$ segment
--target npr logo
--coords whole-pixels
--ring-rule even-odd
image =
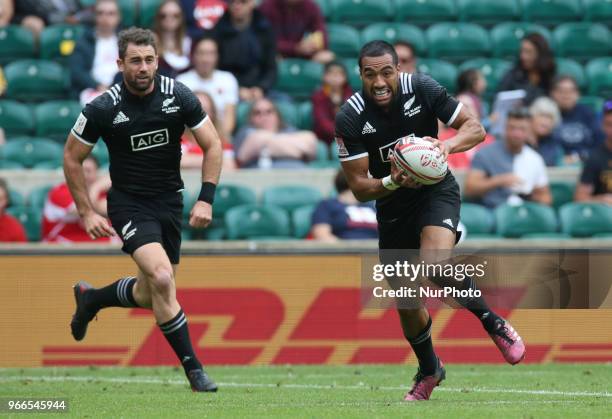
[[[132,151],[140,151],[152,148],[161,146],[169,143],[169,135],[167,129],[158,130],[134,135],[131,136],[131,141]]]

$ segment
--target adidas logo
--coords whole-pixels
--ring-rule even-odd
[[[368,134],[375,133],[376,131],[376,129],[368,122],[366,122],[363,128],[362,133],[363,134]]]
[[[454,228],[454,226],[452,220],[449,218],[445,219],[444,218],[443,223],[444,223],[448,225],[453,228]]]
[[[129,120],[129,119],[121,110],[116,116],[113,121],[113,125],[120,124],[118,123],[128,122]]]

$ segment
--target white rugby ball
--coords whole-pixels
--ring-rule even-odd
[[[405,173],[411,177],[417,182],[426,185],[431,185],[439,182],[446,176],[448,169],[447,162],[441,157],[439,157],[439,149],[433,145],[430,141],[417,137],[403,137],[397,143],[393,151],[395,158],[396,166]]]

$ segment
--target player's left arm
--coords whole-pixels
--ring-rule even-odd
[[[486,133],[483,126],[479,121],[465,106],[461,106],[459,113],[450,126],[457,130],[457,134],[453,137],[445,141],[441,141],[437,139],[432,139],[434,145],[438,147],[445,159],[452,153],[457,153],[467,151],[483,141],[485,137]]]

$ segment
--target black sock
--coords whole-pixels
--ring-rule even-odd
[[[87,292],[85,297],[87,308],[96,311],[106,307],[136,307],[137,305],[133,295],[133,288],[136,281],[136,277],[125,277],[105,287],[98,289],[93,289]]]
[[[435,372],[438,365],[438,359],[433,349],[431,334],[431,330],[432,322],[430,317],[427,324],[428,325],[416,336],[411,338],[407,338],[418,359],[420,372],[426,376],[433,375]]]
[[[182,309],[181,309],[174,318],[160,325],[159,326],[162,332],[173,349],[181,363],[186,373],[192,370],[203,368],[196,357],[191,342],[186,317]]]

